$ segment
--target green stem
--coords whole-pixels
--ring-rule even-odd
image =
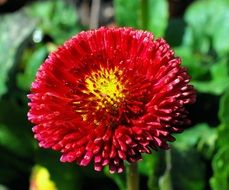
[[[138,190],[139,188],[139,180],[138,167],[137,163],[133,163],[128,166],[127,177],[127,189],[130,190]]]
[[[171,161],[172,163],[171,158],[171,150],[169,149],[170,150],[166,150],[165,153],[165,157],[166,167],[165,172],[161,178],[160,176],[159,183],[159,189],[173,190],[171,176],[171,172],[172,166]]]
[[[166,171],[170,173],[171,171],[172,165],[171,161],[172,163],[172,157],[171,159],[172,155],[171,157],[172,152],[171,154],[171,149],[169,149],[165,151],[165,157],[166,167]]]
[[[147,29],[148,21],[148,0],[141,0],[141,16],[142,24],[141,22],[142,26],[142,29]]]

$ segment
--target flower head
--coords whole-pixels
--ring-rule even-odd
[[[189,82],[190,78],[185,68],[180,66],[181,60],[174,56],[174,52],[170,49],[168,44],[162,39],[155,40],[152,33],[126,28],[100,28],[100,29],[80,33],[68,41],[56,51],[49,56],[41,66],[32,85],[31,92],[28,96],[30,100],[28,118],[34,124],[33,131],[41,147],[53,149],[62,153],[61,162],[76,162],[83,167],[94,161],[94,170],[101,171],[105,165],[109,165],[110,172],[123,172],[123,161],[134,162],[141,159],[141,153],[150,153],[152,149],[160,148],[165,149],[169,148],[167,142],[175,140],[170,134],[180,132],[190,122],[187,118],[187,112],[184,106],[195,102],[195,92]]]

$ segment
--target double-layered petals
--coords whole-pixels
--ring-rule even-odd
[[[84,167],[93,161],[95,170],[100,171],[104,166],[109,165],[110,172],[122,172],[124,168],[124,161],[135,162],[140,159],[142,153],[150,153],[152,149],[168,149],[167,141],[173,141],[172,133],[181,132],[190,122],[187,116],[185,105],[194,103],[196,95],[193,87],[189,84],[190,78],[185,68],[181,66],[180,58],[175,57],[174,53],[163,39],[154,39],[152,33],[126,28],[100,28],[100,29],[80,33],[68,41],[56,51],[50,54],[40,68],[32,85],[31,92],[28,96],[30,100],[28,118],[34,124],[33,131],[41,147],[48,148],[61,152],[61,162],[76,162]]]

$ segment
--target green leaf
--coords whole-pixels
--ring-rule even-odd
[[[215,94],[216,95],[221,95],[226,89],[229,85],[229,74],[227,62],[227,59],[224,59],[216,63],[210,68],[211,80],[209,81],[193,81],[192,83],[199,92]]]
[[[229,50],[229,41],[227,36],[229,27],[229,23],[225,21],[229,19],[229,2],[226,0],[217,1],[213,0],[203,0],[201,1],[197,1],[191,4],[191,5],[188,9],[185,14],[185,19],[188,24],[187,33],[186,40],[185,38],[185,43],[191,45],[195,50],[203,53],[207,53],[210,49],[210,45],[213,41],[213,46],[219,55],[224,55],[228,54]]]
[[[205,177],[206,169],[205,164],[202,158],[198,152],[193,148],[189,148],[185,150],[174,147],[176,148],[172,148],[172,164],[171,177],[173,185],[173,189],[197,190],[201,190],[205,189],[205,183],[206,175]]]
[[[228,166],[229,160],[229,145],[227,145],[220,149],[215,156],[212,163],[213,171],[213,176],[210,180],[210,183],[212,190],[228,190],[229,188],[229,164]]]
[[[210,182],[212,189],[213,190],[227,190],[229,187],[229,165],[228,167],[229,159],[229,141],[228,143],[229,135],[229,87],[226,92],[223,95],[220,100],[219,117],[221,121],[221,125],[218,128],[218,137],[219,135],[218,142],[219,149],[218,151],[214,157],[212,163],[213,171],[213,175],[211,179],[210,178]]]
[[[191,75],[193,80],[197,80],[202,78],[204,76],[209,72],[209,67],[211,67],[207,64],[204,64],[202,60],[203,60],[203,58],[200,54],[196,53],[193,53],[191,48],[182,46],[175,48],[175,52],[177,56],[181,57],[182,61],[182,65],[186,66],[188,69],[189,74]]]
[[[51,25],[51,20],[48,20],[52,17],[53,9],[53,3],[55,0],[53,2],[51,1],[46,1],[34,3],[31,5],[26,7],[26,10],[28,14],[32,17],[34,17],[38,18],[40,22],[44,22],[42,24],[46,26]]]
[[[116,23],[120,26],[130,26],[132,27],[139,28],[140,24],[140,1],[138,0],[114,0],[115,17]]]
[[[47,1],[39,1],[26,8],[26,10],[31,17],[35,18],[40,22],[37,26],[43,33],[52,37],[55,43],[60,44],[61,44],[75,34],[80,31],[80,29],[79,25],[77,25],[78,18],[76,13],[77,13],[76,9],[69,3],[64,2],[66,1],[60,0],[52,0]]]
[[[224,147],[225,145],[229,145],[228,138],[229,140],[229,87],[226,92],[223,95],[220,100],[219,111],[219,118],[221,122],[221,124],[218,128],[218,137],[219,135],[218,141],[219,147]]]
[[[203,154],[207,159],[211,159],[216,147],[216,143],[218,138],[218,133],[217,128],[207,128],[203,133],[200,138],[197,145],[197,150]]]
[[[61,0],[55,0],[54,9],[55,12],[52,15],[52,22],[57,26],[67,27],[71,27],[75,26],[78,18],[77,19],[76,9],[69,3],[68,5],[65,1]],[[60,14],[61,13],[63,14]]]
[[[18,57],[23,43],[24,43],[31,34],[34,29],[35,25],[35,24],[34,20],[30,18],[26,15],[24,10],[23,9],[19,11],[11,14],[9,14],[1,15],[0,18],[1,22],[0,23],[0,34],[1,32],[0,39],[0,92],[0,98],[7,90],[6,82],[7,82],[9,78],[9,71],[13,68],[17,61],[17,55]]]
[[[225,0],[221,0],[220,2],[217,1],[213,8],[212,8],[214,12],[216,12],[218,13],[213,16],[212,14],[212,23],[213,21],[212,29],[213,45],[215,49],[220,56],[228,55],[229,51],[229,41],[228,36],[229,26],[229,22],[227,22],[229,19],[229,1]]]
[[[166,0],[142,0],[144,1],[136,0],[115,0],[114,3],[115,13],[115,17],[116,21],[119,26],[130,26],[132,27],[145,29],[153,32],[155,36],[163,36],[168,23],[168,5]]]
[[[220,149],[225,146],[229,145],[228,138],[229,140],[229,125],[221,124],[218,128],[218,137],[217,144],[219,149]]]
[[[204,123],[198,124],[197,125],[185,130],[182,134],[174,135],[177,141],[173,142],[173,146],[177,147],[180,150],[186,150],[197,145],[197,144],[201,138],[204,138],[204,136],[209,134],[213,133],[213,129],[208,126],[207,124]]]
[[[229,128],[229,87],[222,97],[220,101],[219,117],[222,123],[228,126]]]
[[[77,11],[75,7],[74,9],[74,6],[67,2],[62,0],[55,0],[54,2],[52,15],[51,19],[52,23],[49,28],[47,28],[46,32],[50,34],[53,38],[54,40],[57,44],[61,44],[65,41],[70,38],[81,30],[81,29],[77,23],[78,18],[77,15]]]
[[[186,130],[181,134],[178,134],[176,137],[176,141],[172,145],[180,150],[184,150],[184,151],[194,147],[200,152],[207,158],[211,158],[214,152],[216,144],[216,141],[218,136],[218,132],[216,128],[212,128],[208,126],[209,125],[205,123],[201,123]]]
[[[29,54],[29,56],[27,60],[25,61],[27,61],[24,73],[22,73],[18,74],[17,79],[17,86],[22,89],[28,91],[30,88],[31,84],[35,77],[37,71],[40,65],[41,65],[45,58],[47,54],[47,48],[44,46],[43,46],[38,49],[32,54]]]
[[[160,37],[164,36],[165,30],[168,24],[168,4],[166,0],[148,0],[148,4],[147,9],[148,13],[147,22],[147,28],[148,30],[153,32],[156,37]]]
[[[152,174],[155,169],[157,163],[158,157],[157,159],[157,154],[156,152],[152,152],[150,155],[144,154],[142,156],[142,161],[139,162],[139,171],[142,175],[149,176]]]
[[[188,26],[186,30],[186,33],[184,37],[184,43],[185,45],[190,47],[197,52],[206,53],[208,52],[210,45],[210,43],[208,37],[207,38],[208,33],[208,29],[209,22],[208,24],[209,18],[208,9],[206,9],[206,7],[208,3],[207,1],[198,1],[193,3],[192,3],[185,13],[185,21],[187,22]]]

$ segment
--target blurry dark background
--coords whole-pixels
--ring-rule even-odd
[[[140,182],[141,190],[225,190],[229,190],[229,70],[229,0],[105,0],[0,0],[0,190],[56,190],[85,190],[89,189],[108,190],[125,190],[125,173],[121,175],[110,175],[107,169],[103,172],[98,173],[94,171],[92,166],[84,168],[79,167],[75,164],[64,164],[59,162],[59,153],[48,150],[39,149],[31,130],[32,126],[27,120],[28,102],[27,95],[37,70],[48,54],[69,38],[81,31],[102,26],[128,26],[153,32],[155,36],[165,38],[175,51],[176,55],[181,57],[183,62],[192,77],[192,83],[196,88],[198,95],[196,104],[188,107],[193,124],[181,134],[176,135],[176,142],[172,143],[170,151],[160,151],[144,156],[143,161],[139,162]]]

